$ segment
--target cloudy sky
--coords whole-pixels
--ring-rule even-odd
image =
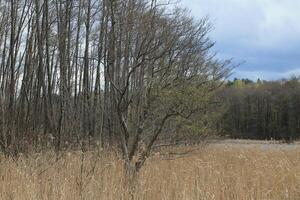
[[[191,10],[191,14],[199,19],[204,16],[208,15],[211,21],[214,26],[214,30],[211,34],[212,38],[217,42],[215,48],[220,58],[233,58],[237,62],[246,62],[234,70],[234,77],[243,77],[254,79],[260,78],[269,80],[283,78],[287,78],[293,75],[300,75],[300,0],[181,0],[183,5]]]

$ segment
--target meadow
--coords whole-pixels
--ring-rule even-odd
[[[191,200],[195,199],[220,200],[235,200],[270,199],[274,200],[293,199],[300,199],[300,146],[296,145],[231,143],[222,142],[222,143],[197,146],[164,148],[152,154],[138,176],[133,189],[127,183],[124,173],[122,160],[116,152],[110,152],[91,150],[83,154],[79,151],[68,151],[58,157],[50,151],[37,154],[23,155],[16,159],[1,157],[0,162],[0,200],[53,200],[71,200],[82,199],[87,200],[102,199],[113,200],[122,199],[169,200],[182,199]]]

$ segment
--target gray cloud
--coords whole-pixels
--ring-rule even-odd
[[[266,79],[273,79],[271,75],[277,78],[281,75],[286,77],[290,72],[299,73],[300,65],[300,19],[300,1],[292,0],[209,0],[183,0],[182,4],[190,9],[192,14],[198,18],[209,15],[216,29],[212,33],[213,39],[217,41],[216,50],[221,58],[229,58],[233,57],[238,61],[245,61],[246,63],[236,70],[236,74],[240,76],[253,76],[254,73],[261,76]]]

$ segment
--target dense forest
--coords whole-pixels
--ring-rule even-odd
[[[292,141],[300,138],[300,79],[295,77],[287,80],[269,81],[262,81],[258,79],[256,82],[246,79],[236,79],[227,83],[219,94],[226,104],[225,107],[224,114],[221,120],[221,127],[223,134],[228,135],[233,138],[261,139],[266,140],[279,140]]]
[[[117,146],[129,168],[133,166],[135,170],[139,170],[149,155],[153,146],[158,140],[169,139],[171,133],[180,131],[181,127],[188,127],[188,133],[206,126],[207,112],[213,109],[212,99],[216,90],[222,86],[229,74],[232,67],[231,60],[218,60],[211,50],[215,43],[208,37],[212,27],[207,17],[197,21],[188,15],[186,10],[171,5],[167,2],[152,0],[79,0],[75,1],[55,0],[16,0],[6,1],[0,0],[0,144],[3,154],[15,156],[22,152],[52,148],[57,152],[70,147],[80,147],[84,152],[88,146],[97,144],[102,148],[109,146]]]

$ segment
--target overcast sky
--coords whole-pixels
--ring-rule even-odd
[[[289,77],[292,75],[300,75],[300,0],[182,0],[181,4],[190,9],[192,15],[198,18],[208,15],[211,21],[214,26],[214,30],[211,34],[212,38],[217,42],[215,48],[220,58],[234,58],[236,62],[240,62],[244,61],[246,62],[236,69],[233,76],[254,79],[260,78],[269,80]]]

